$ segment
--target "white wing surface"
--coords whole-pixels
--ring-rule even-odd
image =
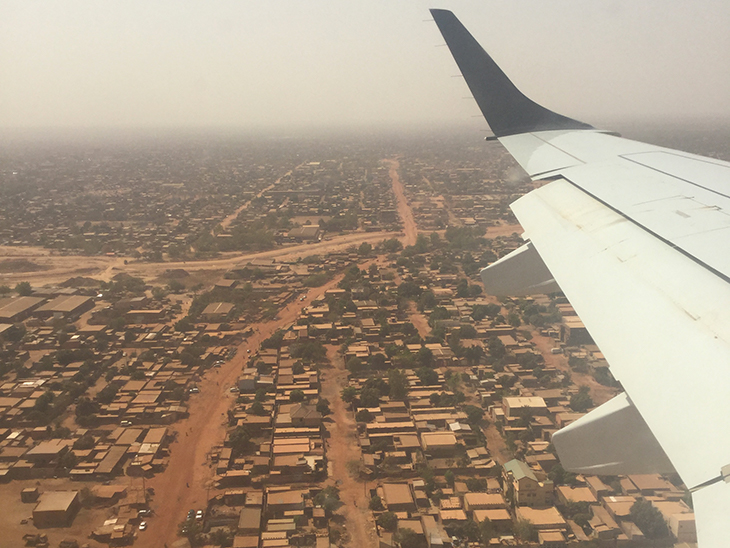
[[[700,548],[727,546],[726,514],[730,508],[730,486],[726,482],[730,461],[730,311],[730,173],[729,163],[620,138],[548,110],[522,95],[450,11],[431,11],[473,94],[497,138],[532,178],[550,181],[516,201],[511,207],[525,230],[525,237],[547,267],[525,290],[542,287],[537,281],[554,279],[571,302],[629,396],[604,405],[553,437],[563,463],[577,471],[600,473],[642,473],[668,470],[670,461],[687,486],[693,489]],[[514,285],[514,280],[532,278],[516,275],[526,262],[504,260],[481,273],[488,289]],[[619,426],[632,429],[621,436]]]

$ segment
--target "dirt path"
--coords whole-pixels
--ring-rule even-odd
[[[303,301],[297,300],[288,304],[273,321],[258,324],[255,331],[248,340],[241,344],[235,357],[220,368],[210,370],[199,384],[200,394],[192,397],[189,403],[189,418],[176,423],[177,441],[172,444],[170,461],[167,469],[147,482],[147,487],[155,488],[155,496],[152,506],[156,514],[147,531],[135,544],[142,547],[159,548],[177,540],[177,525],[183,521],[188,510],[206,508],[208,495],[213,496],[218,493],[210,488],[214,471],[209,467],[208,454],[213,447],[222,443],[227,429],[226,417],[228,410],[234,402],[235,394],[230,394],[229,389],[235,382],[248,358],[247,349],[254,353],[261,343],[278,329],[287,327],[295,321],[303,307],[311,304],[312,300],[339,283],[340,275],[323,286],[308,290]]]
[[[514,233],[520,234],[524,231],[520,224],[500,224],[499,225],[487,227],[485,235],[486,238],[493,238],[499,236],[510,236]]]
[[[340,490],[340,496],[344,505],[339,511],[345,518],[347,531],[352,541],[351,545],[360,548],[377,548],[378,542],[372,515],[368,508],[367,484],[356,480],[348,473],[347,462],[360,459],[361,455],[357,441],[356,424],[352,415],[340,397],[340,392],[347,384],[347,373],[342,356],[338,352],[339,348],[334,345],[327,345],[328,357],[334,368],[325,371],[321,392],[322,396],[330,401],[332,413],[326,427],[330,436],[327,442],[327,452],[332,474],[327,483],[337,483]]]
[[[592,375],[588,374],[575,372],[571,370],[566,357],[562,354],[552,354],[551,349],[557,345],[551,337],[541,336],[538,330],[532,330],[532,341],[535,345],[536,349],[541,353],[547,366],[556,368],[571,375],[573,383],[579,386],[587,386],[590,391],[590,395],[596,406],[606,402],[614,397],[619,392],[614,388],[608,387],[598,383]]]
[[[389,175],[391,178],[393,192],[396,198],[397,204],[397,209],[403,225],[405,235],[402,239],[403,245],[415,245],[418,232],[417,226],[410,206],[405,195],[403,186],[400,180],[398,172],[399,164],[398,159],[385,159],[384,162],[389,165]]]
[[[251,200],[246,202],[239,207],[231,214],[224,218],[219,224],[224,230],[228,228],[232,222],[236,219],[241,212],[249,207],[253,199],[262,198],[263,194],[277,186],[283,178],[291,175],[294,170],[289,170],[286,174],[280,177],[273,183],[263,189]],[[300,164],[299,168],[304,164]]]
[[[428,323],[428,320],[424,314],[418,311],[416,304],[410,300],[408,313],[409,319],[416,329],[421,337],[425,339],[430,333],[431,329]]]
[[[488,427],[482,429],[485,435],[488,449],[492,458],[501,465],[513,459],[513,454],[507,447],[504,439],[493,423],[490,423]]]
[[[244,254],[228,254],[220,258],[203,261],[186,261],[154,263],[131,262],[125,265],[122,257],[91,257],[75,255],[56,255],[43,248],[37,247],[20,247],[0,246],[0,260],[18,258],[26,259],[44,267],[44,271],[0,273],[0,285],[4,284],[12,287],[19,282],[28,281],[35,286],[62,282],[73,276],[87,276],[108,281],[118,273],[123,272],[149,280],[154,280],[169,269],[184,269],[190,272],[219,269],[229,269],[244,261],[260,258],[270,258],[280,260],[292,260],[314,254],[324,255],[331,252],[342,251],[353,245],[357,246],[365,241],[374,245],[383,240],[401,236],[399,232],[357,232],[333,237],[326,241],[289,246],[256,253]]]

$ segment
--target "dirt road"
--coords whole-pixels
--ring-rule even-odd
[[[357,441],[356,424],[354,418],[340,397],[340,392],[347,384],[347,373],[342,356],[338,352],[339,348],[334,345],[327,345],[328,357],[334,368],[325,371],[320,395],[330,401],[332,413],[326,426],[330,436],[327,442],[327,453],[332,476],[328,481],[329,485],[338,482],[340,497],[344,505],[338,512],[346,518],[346,530],[353,541],[351,545],[360,548],[377,548],[378,544],[374,521],[368,507],[367,484],[354,479],[347,471],[347,462],[360,459],[360,449]]]
[[[418,234],[417,226],[410,206],[405,195],[403,186],[400,180],[398,172],[399,164],[398,159],[386,159],[382,161],[389,166],[389,175],[391,178],[393,192],[395,196],[399,215],[403,224],[405,237],[400,239],[404,245],[414,245]]]
[[[552,354],[551,349],[556,345],[554,340],[550,337],[543,336],[536,330],[532,330],[532,341],[535,345],[537,350],[541,353],[545,360],[546,365],[550,367],[554,367],[561,371],[566,372],[571,376],[573,383],[579,386],[587,386],[590,391],[590,395],[595,405],[599,405],[611,399],[618,393],[617,389],[603,385],[597,382],[593,376],[588,374],[571,371],[567,358],[562,354]]]
[[[246,349],[257,350],[261,342],[278,329],[286,327],[294,322],[302,308],[311,304],[312,300],[339,283],[340,275],[323,286],[309,290],[304,300],[291,302],[279,314],[276,320],[258,324],[254,333],[239,348],[235,357],[220,368],[210,370],[199,384],[200,394],[192,397],[189,403],[189,418],[176,423],[177,441],[172,444],[170,461],[167,469],[147,482],[147,486],[155,489],[153,505],[156,515],[150,522],[149,528],[134,545],[143,547],[158,548],[177,540],[177,525],[183,521],[188,510],[206,508],[208,495],[213,496],[217,493],[210,488],[214,475],[207,458],[210,449],[222,443],[227,427],[226,421],[227,411],[234,402],[235,394],[230,394],[229,389],[236,381],[248,357]]]
[[[417,330],[420,336],[425,339],[431,333],[431,328],[428,323],[428,320],[424,314],[418,311],[415,301],[410,301],[409,304],[408,316],[410,321]]]
[[[32,272],[13,272],[0,274],[0,285],[5,284],[11,287],[22,281],[29,281],[33,286],[62,282],[73,276],[86,276],[108,281],[116,275],[122,272],[148,280],[153,280],[169,269],[184,269],[190,272],[218,269],[229,269],[242,262],[258,258],[270,258],[280,260],[293,260],[315,254],[324,255],[331,252],[341,251],[365,242],[375,245],[383,240],[401,236],[398,232],[357,232],[333,237],[329,240],[315,243],[294,245],[256,253],[240,254],[226,254],[220,258],[204,261],[185,261],[154,263],[131,262],[125,266],[123,257],[58,255],[39,247],[22,247],[0,246],[0,260],[23,258],[41,266],[43,270]]]

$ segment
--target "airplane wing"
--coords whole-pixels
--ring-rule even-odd
[[[563,290],[607,360],[613,374],[627,390],[552,437],[565,469],[596,474],[666,472],[674,468],[692,491],[700,547],[707,548],[727,545],[726,515],[730,506],[730,356],[730,249],[723,244],[730,235],[730,163],[625,139],[548,110],[523,95],[450,11],[430,10],[473,95],[496,137],[533,179],[548,181],[511,205],[525,232],[526,245],[481,272],[488,292],[495,294],[543,292],[556,284]]]

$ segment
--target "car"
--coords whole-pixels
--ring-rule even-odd
[[[187,519],[189,520],[195,517],[195,513],[196,513],[194,509],[190,509],[187,514]]]
[[[189,393],[199,393],[200,391],[198,387],[192,387],[188,389]]]
[[[204,514],[202,510],[198,510],[196,513],[196,517],[195,515],[196,520],[202,520],[204,516]]]
[[[250,354],[251,350],[249,349],[247,349],[246,352]]]
[[[230,388],[230,392],[234,393],[239,392],[239,388],[237,386],[233,386]]]
[[[130,426],[132,425],[131,421],[126,420],[122,420],[120,423],[120,426]]]
[[[142,531],[146,530],[147,526],[147,525],[146,521],[141,521],[139,525],[139,530]]]

